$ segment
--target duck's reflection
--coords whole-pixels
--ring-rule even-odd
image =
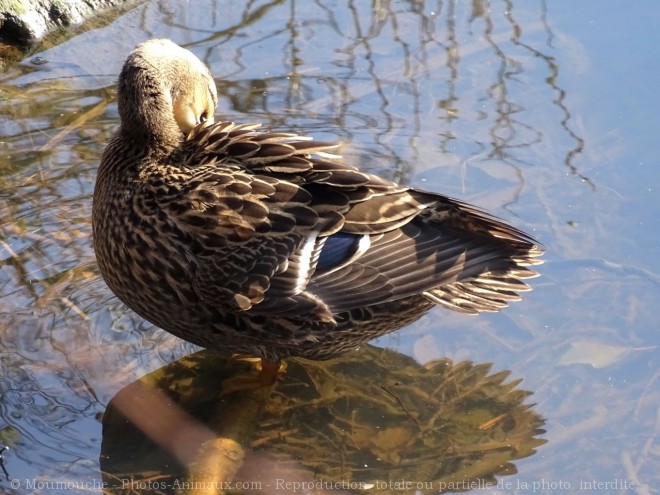
[[[180,360],[149,375],[120,391],[109,404],[104,420],[101,466],[110,493],[171,493],[175,492],[214,493],[236,488],[242,493],[347,491],[360,492],[435,493],[481,487],[496,482],[495,476],[516,473],[513,460],[531,455],[545,440],[538,438],[544,421],[524,403],[530,392],[515,389],[520,380],[505,382],[510,372],[489,373],[491,365],[437,360],[423,366],[397,352],[366,346],[339,359],[320,363],[291,359],[285,376],[272,388],[218,397],[221,381],[229,376],[225,357],[213,351],[203,351]]]

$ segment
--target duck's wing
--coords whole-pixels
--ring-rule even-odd
[[[171,231],[170,235],[179,240],[189,262],[189,270],[192,274],[192,288],[196,296],[225,311],[247,311],[269,298],[292,299],[281,306],[284,311],[292,311],[296,305],[308,311],[314,310],[325,319],[331,320],[331,313],[323,303],[307,296],[296,285],[296,277],[303,277],[305,284],[309,276],[303,272],[310,269],[303,261],[313,256],[319,232],[336,229],[342,222],[342,216],[331,211],[320,213],[309,207],[312,197],[308,192],[296,185],[247,173],[239,167],[217,166],[211,161],[196,168],[191,180],[187,174],[186,179],[172,187],[172,194],[159,195],[159,209]],[[280,284],[271,291],[271,280],[279,274],[292,279],[292,284]]]
[[[292,134],[259,132],[257,125],[239,125],[225,122],[194,130],[178,159],[189,169],[198,170],[198,180],[189,181],[188,191],[169,212],[200,247],[195,255],[197,292],[210,300],[234,300],[234,308],[254,314],[310,316],[331,323],[333,313],[422,293],[436,302],[471,312],[493,308],[514,298],[513,287],[524,288],[517,280],[529,275],[521,268],[535,244],[524,234],[467,205],[441,196],[413,190],[364,173],[326,156],[336,145],[313,142]],[[484,280],[500,279],[500,288],[484,296]],[[467,290],[469,303],[458,301]],[[453,288],[448,296],[443,287]]]
[[[172,168],[168,181],[177,182],[177,168],[186,170],[180,182],[172,187],[173,194],[160,193],[160,208],[175,232],[187,240],[188,257],[194,272],[193,289],[198,296],[231,311],[249,311],[255,313],[309,316],[332,323],[332,312],[322,300],[305,290],[327,238],[342,229],[347,221],[344,214],[351,211],[357,202],[382,195],[405,196],[405,187],[398,190],[385,181],[377,180],[350,167],[322,158],[324,152],[334,149],[336,145],[317,143],[289,134],[258,132],[257,126],[220,123],[209,127],[195,129],[179,152],[172,157]],[[386,212],[381,218],[382,228],[402,222],[420,209],[410,201],[404,204],[404,213]],[[155,190],[164,187],[162,183],[152,185]]]
[[[525,234],[484,213],[447,198],[438,197],[438,203],[406,224],[381,235],[371,236],[370,245],[363,254],[337,270],[318,271],[309,283],[308,290],[317,295],[335,312],[349,311],[356,308],[399,299],[417,294],[423,294],[432,301],[458,311],[469,313],[499,310],[510,302],[521,299],[518,293],[531,289],[523,280],[538,275],[529,267],[539,263],[536,257],[542,254],[542,250]]]

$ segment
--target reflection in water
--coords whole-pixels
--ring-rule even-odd
[[[520,205],[522,211],[534,211],[540,201],[528,185],[549,183],[548,175],[562,162],[582,178],[575,162],[584,144],[574,126],[551,47],[557,39],[550,28],[545,1],[539,13],[531,4],[506,2],[506,9],[484,2],[327,2],[273,1],[249,2],[241,9],[219,0],[198,1],[194,10],[183,1],[150,1],[107,28],[84,34],[40,55],[49,63],[7,68],[0,77],[0,432],[13,431],[9,450],[2,455],[10,476],[81,480],[98,477],[99,417],[116,391],[149,371],[173,361],[194,349],[150,327],[119,304],[99,279],[90,243],[91,191],[101,151],[118,123],[113,82],[128,51],[142,38],[167,36],[189,47],[213,67],[222,95],[220,111],[235,121],[265,121],[267,126],[314,134],[322,141],[339,137],[348,144],[344,155],[365,169],[387,177],[455,195],[482,196],[484,206]],[[377,458],[383,447],[362,438],[345,417],[340,445],[352,445]],[[561,280],[576,280],[569,302],[591,288],[586,272],[561,274]],[[532,335],[539,336],[544,312],[523,315]],[[613,284],[599,284],[603,300],[621,301]],[[262,446],[288,436],[266,424],[273,438],[262,437]],[[542,230],[546,211],[524,219]],[[439,324],[429,319],[416,331],[438,330]],[[634,307],[652,306],[652,289]],[[619,275],[598,267],[608,281]],[[600,303],[592,314],[606,318]],[[447,348],[452,347],[451,332],[446,332]],[[413,438],[401,433],[402,446]],[[628,285],[638,280],[629,274]]]
[[[111,401],[105,414],[101,462],[104,479],[119,492],[129,482],[136,491],[149,480],[160,480],[163,494],[170,488],[207,478],[207,469],[214,470],[214,481],[235,481],[255,492],[277,492],[278,479],[286,483],[322,481],[350,483],[352,493],[358,486],[379,493],[416,493],[418,487],[394,488],[390,482],[403,479],[421,483],[423,493],[436,493],[497,483],[494,476],[517,473],[511,461],[531,455],[545,441],[539,438],[543,420],[524,403],[531,393],[515,389],[520,380],[506,382],[509,371],[490,374],[490,366],[437,360],[423,366],[396,352],[367,346],[356,352],[325,363],[291,359],[288,371],[274,389],[257,397],[238,394],[218,401],[218,384],[229,375],[225,360],[217,352],[203,351],[170,364],[121,390]]]
[[[499,65],[496,70],[497,78],[491,85],[488,91],[489,95],[494,102],[497,115],[493,126],[489,129],[490,143],[484,143],[484,150],[488,157],[495,158],[513,167],[520,180],[520,191],[523,186],[523,173],[517,166],[530,166],[539,159],[538,155],[528,159],[521,159],[515,151],[519,149],[528,149],[542,142],[543,134],[536,121],[523,120],[520,115],[525,109],[523,104],[515,102],[510,95],[515,92],[510,88],[523,77],[525,69],[522,62],[507,49],[502,42],[494,37],[494,24],[492,12],[481,7],[473,10],[471,23],[480,17],[485,24],[484,36],[490,46]],[[552,89],[555,96],[552,101],[558,108],[562,116],[561,125],[569,138],[574,141],[574,147],[568,150],[564,158],[564,163],[572,174],[576,175],[594,187],[593,181],[579,172],[573,160],[583,151],[584,141],[569,126],[571,115],[565,103],[565,92],[558,84],[559,68],[553,56],[545,54],[540,50],[521,40],[524,32],[516,17],[513,2],[507,0],[504,15],[511,28],[509,41],[515,46],[524,49],[520,58],[526,57],[525,50],[545,63],[545,81]],[[547,34],[547,45],[551,47],[552,33],[545,17],[547,9],[543,3],[542,24]],[[518,192],[515,197],[507,206],[517,201]],[[482,3],[477,1],[473,5]]]
[[[291,0],[286,31],[276,30],[243,45],[232,59],[239,74],[246,69],[246,50],[263,48],[263,43],[283,39],[281,63],[286,75],[257,81],[229,82],[235,71],[222,69],[221,93],[228,94],[234,110],[269,119],[272,128],[286,126],[298,131],[334,129],[348,141],[363,130],[373,130],[373,145],[368,148],[369,157],[360,157],[367,165],[387,163],[384,172],[394,179],[407,182],[425,150],[419,148],[419,139],[430,130],[421,124],[429,114],[445,123],[436,133],[440,138],[439,149],[449,153],[461,146],[478,147],[462,156],[465,162],[494,160],[512,167],[519,183],[518,192],[524,187],[521,166],[529,167],[548,159],[532,152],[544,136],[538,125],[538,114],[526,110],[526,94],[518,89],[524,76],[524,62],[530,53],[545,64],[538,69],[549,89],[550,103],[558,109],[562,127],[573,147],[567,150],[563,160],[571,172],[590,182],[573,163],[584,147],[583,139],[569,126],[571,115],[565,103],[565,92],[558,84],[559,68],[553,57],[521,40],[523,36],[546,30],[548,47],[553,35],[542,10],[540,22],[528,23],[525,30],[516,18],[513,4],[507,1],[504,13],[511,30],[503,33],[493,16],[501,14],[479,1],[473,2],[469,18],[471,35],[479,36],[479,26],[489,49],[481,43],[458,44],[463,28],[457,21],[464,13],[453,0],[433,6],[414,3],[403,8],[386,2],[373,7],[348,1],[346,13],[316,1],[324,16],[311,18]],[[318,47],[326,36],[327,25],[345,41],[333,56],[338,69],[335,77],[304,69],[318,57],[318,49],[308,41],[313,39]],[[475,57],[491,66],[486,76],[494,80],[477,89],[484,95],[476,96],[465,92],[465,78],[471,78]],[[487,127],[484,135],[469,143],[464,142],[464,123],[475,111]],[[380,45],[385,37],[390,41],[389,51],[396,53],[397,65],[394,69],[379,62],[382,56]],[[269,112],[273,104],[286,110],[286,114]],[[346,134],[343,127],[350,127],[353,135]],[[434,105],[443,111],[438,113],[428,105]],[[319,86],[327,91],[320,95]]]
[[[5,475],[6,481],[9,481],[9,474],[6,469],[4,464],[3,453],[9,450],[9,447],[5,446],[3,446],[0,450],[0,469],[1,467],[4,475]]]

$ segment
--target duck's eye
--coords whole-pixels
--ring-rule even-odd
[[[205,111],[199,116],[198,123],[201,123],[199,124],[206,122],[208,119],[208,113],[209,112]]]

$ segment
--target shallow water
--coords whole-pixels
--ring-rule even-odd
[[[657,303],[660,299],[658,161],[656,122],[660,99],[656,88],[660,75],[658,5],[649,0],[623,6],[616,2],[372,2],[252,2],[238,8],[228,1],[199,1],[192,5],[174,1],[149,1],[104,28],[86,32],[3,73],[0,82],[0,445],[12,444],[1,456],[10,479],[19,480],[17,493],[35,492],[26,480],[100,481],[101,416],[110,400],[122,387],[196,349],[140,320],[115,299],[99,278],[90,242],[91,193],[99,157],[117,122],[114,82],[125,57],[135,44],[150,37],[167,37],[191,49],[211,67],[221,94],[219,112],[226,120],[251,121],[344,142],[343,157],[362,168],[395,180],[477,203],[539,238],[548,251],[533,292],[499,314],[468,317],[437,308],[412,326],[375,342],[425,362],[437,358],[494,363],[493,370],[511,370],[533,394],[534,410],[546,419],[546,442],[535,455],[516,462],[517,473],[503,478],[513,485],[489,489],[494,493],[580,493],[608,481],[605,492],[655,493],[660,485]],[[0,476],[0,493],[12,486]]]

